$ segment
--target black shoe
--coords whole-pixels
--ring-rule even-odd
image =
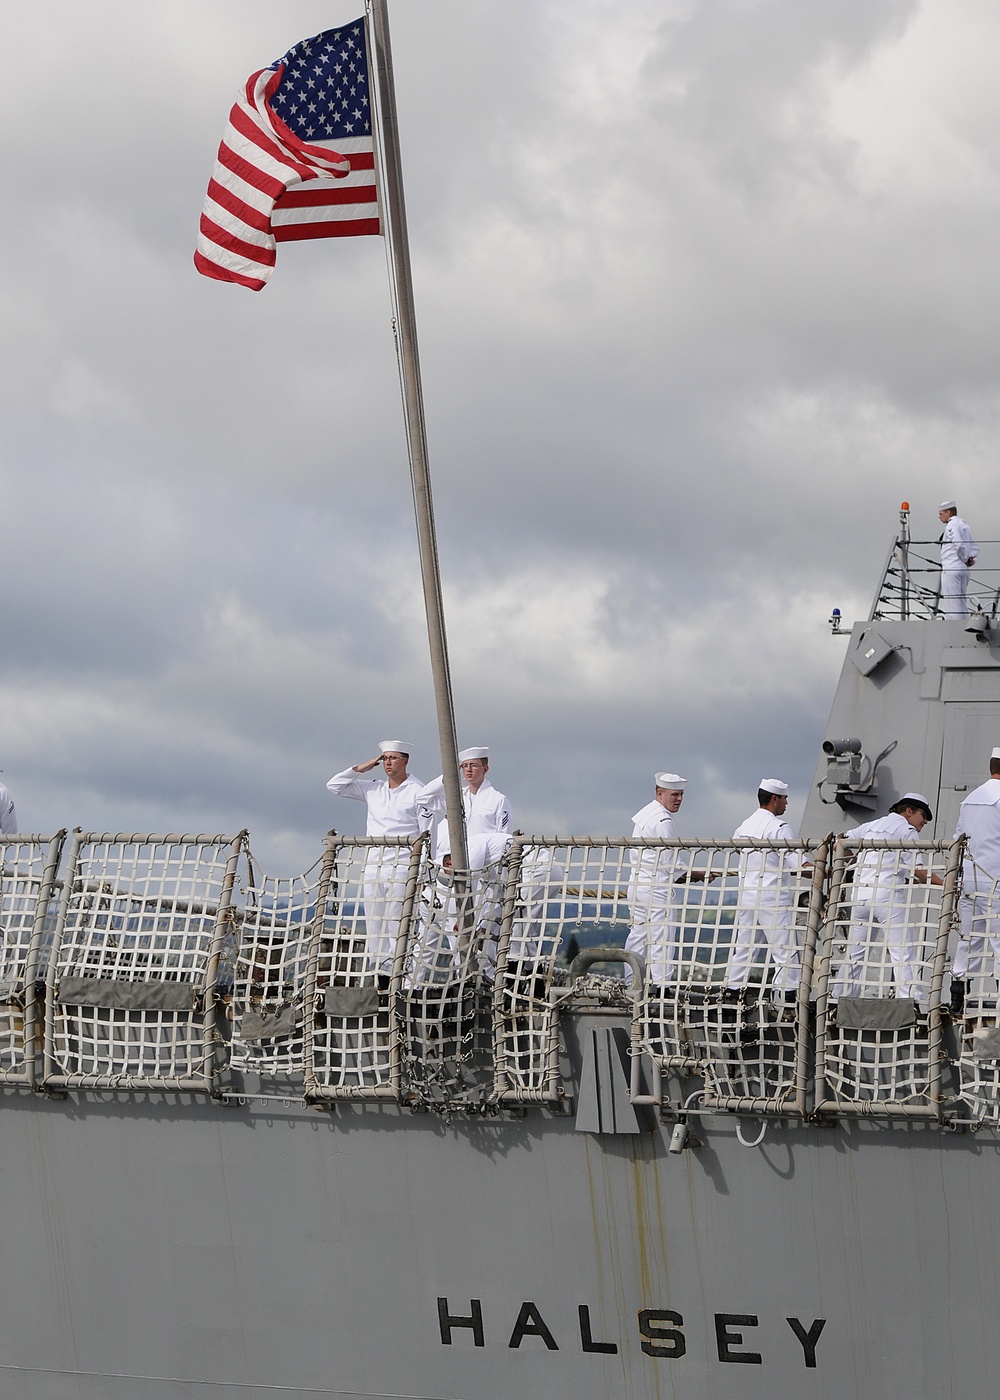
[[[952,1017],[958,1019],[964,1014],[965,1002],[969,989],[969,980],[952,978],[949,1011]]]

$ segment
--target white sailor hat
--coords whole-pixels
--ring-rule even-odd
[[[470,747],[459,752],[458,758],[460,763],[478,759],[489,759],[489,747]]]
[[[667,772],[660,772],[655,774],[655,784],[657,788],[668,791],[680,791],[684,789],[688,780],[675,773]]]
[[[761,780],[758,786],[759,790],[767,792],[773,795],[785,796],[788,792],[788,784],[782,781],[774,778],[766,778]]]
[[[957,510],[957,503],[953,500],[941,502],[938,508],[939,511],[950,510]]]
[[[991,754],[991,759],[1000,759],[1000,747],[994,747]]]
[[[927,798],[922,794],[914,792],[906,792],[894,805],[895,808],[901,807],[908,804],[923,808],[929,821],[933,821],[933,813]]]
[[[379,741],[379,746],[380,752],[384,754],[391,752],[399,753],[408,756],[411,751],[410,745],[406,742],[398,739],[387,740]]]

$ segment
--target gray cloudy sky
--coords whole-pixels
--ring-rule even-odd
[[[663,765],[693,779],[679,825],[689,834],[727,835],[749,809],[761,774],[785,775],[803,800],[844,649],[823,626],[831,606],[865,611],[905,496],[915,505],[914,534],[937,534],[936,502],[955,494],[979,537],[1000,537],[996,496],[1000,10],[994,0],[475,0],[395,0],[391,12],[421,351],[461,743],[491,743],[495,775],[525,830],[623,832]],[[200,207],[230,104],[247,76],[305,36],[357,16],[361,0],[87,0],[38,0],[0,10],[6,68],[0,287],[0,488],[4,505],[0,760],[25,829],[231,830],[248,824],[261,857],[279,874],[310,863],[328,826],[360,831],[364,810],[325,793],[329,774],[372,753],[380,736],[413,736],[413,770],[430,779],[439,769],[383,252],[377,238],[281,247],[272,283],[259,295],[199,278],[191,263]]]

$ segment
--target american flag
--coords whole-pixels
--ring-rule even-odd
[[[275,242],[381,232],[375,179],[369,74],[364,20],[360,20],[297,43],[282,59],[249,77],[243,94],[232,109],[208,189],[200,224],[195,265],[203,275],[261,290],[275,265]]]

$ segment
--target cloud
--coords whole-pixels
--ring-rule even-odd
[[[524,826],[622,832],[663,763],[690,775],[681,828],[724,835],[742,818],[763,768],[805,791],[842,654],[823,626],[831,605],[864,616],[903,497],[914,502],[914,534],[936,535],[935,502],[957,493],[980,537],[1000,534],[992,488],[998,411],[995,240],[998,16],[984,0],[852,0],[810,8],[785,0],[637,0],[625,8],[605,0],[426,0],[393,9],[393,40],[428,427],[460,736],[488,742]],[[382,729],[412,732],[426,778],[439,764],[382,241],[282,246],[272,284],[257,296],[197,278],[191,264],[197,215],[229,104],[248,73],[352,10],[297,0],[279,11],[261,0],[48,2],[0,16],[8,52],[44,53],[51,102],[37,103],[37,64],[14,66],[0,172],[17,199],[0,262],[0,487],[4,502],[3,765],[25,824],[254,830],[254,841],[285,871],[312,859],[327,824],[357,831],[363,812],[323,791],[329,773],[368,754]]]

